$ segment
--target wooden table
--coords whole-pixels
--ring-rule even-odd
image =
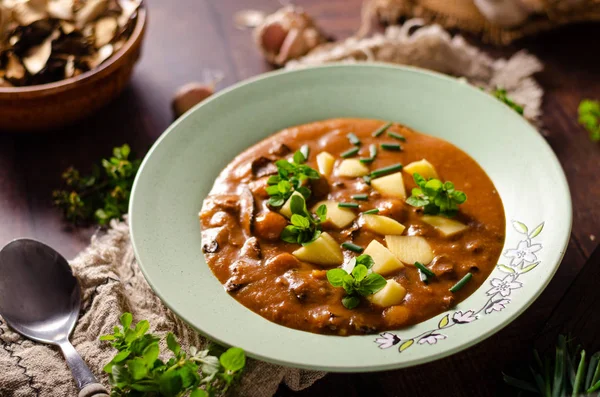
[[[0,246],[19,236],[38,238],[56,248],[68,257],[72,257],[86,246],[94,228],[74,229],[64,223],[59,212],[51,206],[51,191],[60,184],[60,172],[70,165],[86,170],[92,161],[108,155],[114,146],[129,142],[138,155],[142,155],[173,120],[170,105],[171,96],[177,88],[187,82],[201,80],[203,69],[217,69],[225,74],[222,87],[271,69],[263,60],[253,45],[250,32],[235,29],[232,19],[233,13],[244,7],[272,11],[280,5],[274,0],[216,0],[180,0],[176,2],[155,0],[149,2],[150,23],[142,59],[129,86],[119,98],[95,116],[62,131],[40,135],[16,135],[0,134]],[[330,396],[397,396],[408,394],[425,396],[452,395],[487,396],[502,387],[501,370],[510,370],[511,363],[527,357],[532,340],[540,331],[554,308],[598,245],[600,234],[600,145],[590,143],[586,133],[577,123],[576,109],[581,98],[600,98],[598,43],[600,24],[569,27],[520,42],[508,48],[499,49],[482,46],[495,56],[507,56],[524,47],[541,59],[546,67],[537,77],[546,91],[543,109],[544,135],[560,159],[569,180],[573,201],[573,232],[565,258],[556,276],[540,298],[517,320],[499,333],[469,350],[437,362],[405,370],[355,375],[331,374],[306,391],[295,394],[282,387],[277,395]],[[359,24],[360,0],[297,0],[328,32],[339,38],[352,34]],[[600,348],[592,330],[583,327],[583,342],[594,343]],[[577,283],[593,294],[594,284],[584,274]],[[598,276],[599,254],[586,269],[587,273]],[[559,325],[568,321],[554,313]],[[577,305],[577,294],[571,295]]]

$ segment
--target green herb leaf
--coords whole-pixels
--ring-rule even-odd
[[[458,206],[466,201],[467,197],[465,193],[461,191],[455,190],[453,182],[443,182],[434,178],[427,180],[417,173],[413,174],[414,181],[420,187],[412,189],[412,194],[406,201],[409,205],[417,207],[423,207],[425,214],[438,215],[449,217],[455,216],[458,211]]]
[[[173,334],[169,332],[167,335],[167,345],[169,350],[170,350],[177,356],[179,355],[181,348],[181,347],[176,340],[174,335]]]
[[[600,141],[600,101],[591,100],[589,99],[585,99],[580,102],[578,109],[579,118],[578,119],[579,123],[589,132],[589,136],[592,141],[596,142]]]
[[[342,300],[343,305],[349,309],[356,307],[360,302],[360,296],[367,296],[375,293],[383,288],[387,282],[382,276],[376,273],[369,273],[369,269],[372,267],[374,262],[371,256],[364,254],[352,259],[356,264],[348,267],[352,269],[349,275],[346,270],[338,268],[327,271],[327,277],[330,284],[335,287],[343,287],[347,295]]]
[[[324,205],[319,206],[315,217],[307,210],[305,200],[301,195],[292,195],[290,199],[290,209],[292,213],[290,220],[291,224],[285,227],[280,236],[283,241],[291,243],[295,243],[305,245],[310,243],[317,239],[321,233],[321,223],[326,219],[327,209]]]
[[[232,347],[222,354],[219,360],[222,366],[227,370],[233,372],[240,370],[245,367],[246,359],[245,354],[243,349],[236,347]]]
[[[367,276],[368,270],[364,265],[356,265],[352,271],[352,275],[355,280],[355,282],[360,283]]]
[[[365,296],[373,294],[384,288],[387,282],[382,276],[377,273],[372,273],[367,276],[359,286],[358,291],[361,295]]]
[[[270,197],[268,204],[273,207],[281,207],[292,195],[296,190],[306,199],[310,198],[311,193],[310,189],[305,185],[307,180],[316,180],[320,179],[319,172],[304,164],[309,152],[308,146],[304,147],[295,153],[291,162],[282,159],[275,162],[278,171],[277,175],[270,176],[267,181],[267,186],[266,191]]]
[[[523,115],[524,111],[523,106],[520,105],[516,103],[511,99],[507,96],[507,92],[504,88],[497,87],[491,94],[499,100],[507,105],[520,115]]]
[[[111,397],[138,396],[165,396],[180,397],[189,395],[195,397],[222,395],[235,382],[245,365],[245,354],[241,348],[231,348],[221,354],[220,358],[210,355],[208,350],[200,351],[192,347],[188,353],[182,351],[179,343],[172,333],[166,334],[167,346],[174,356],[164,362],[158,359],[160,352],[158,337],[147,333],[150,324],[145,320],[139,322],[135,327],[131,327],[132,315],[125,312],[120,319],[123,328],[115,327],[111,335],[102,336],[101,339],[111,341],[111,345],[118,351],[111,361],[105,365],[104,369],[109,375],[109,381],[112,386]],[[204,389],[198,389],[200,384]]]
[[[94,221],[102,225],[106,224],[112,219],[119,219],[128,211],[129,201],[134,179],[140,165],[141,160],[128,160],[131,150],[127,144],[113,149],[113,157],[101,161],[102,167],[93,166],[91,175],[82,176],[78,170],[72,167],[63,172],[62,177],[65,188],[54,191],[52,195],[54,205],[61,209],[66,219],[75,224],[85,224]]]
[[[328,280],[331,285],[335,287],[341,287],[343,284],[343,278],[349,274],[344,270],[339,268],[335,268],[335,269],[328,270],[326,274]]]
[[[356,296],[352,295],[348,295],[342,298],[342,305],[348,309],[353,309],[359,305],[360,303],[360,299]]]

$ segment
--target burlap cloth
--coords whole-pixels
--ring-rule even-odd
[[[430,23],[438,23],[448,29],[457,29],[478,35],[484,40],[497,44],[507,44],[517,39],[561,26],[567,24],[588,21],[600,21],[600,0],[539,0],[534,3],[540,3],[540,9],[533,13],[521,24],[509,27],[501,26],[486,19],[478,9],[473,0],[366,0],[374,10],[380,20],[386,23],[393,24],[404,18],[420,17]],[[502,0],[495,3],[501,3],[507,0]]]
[[[207,341],[164,306],[148,285],[139,268],[134,255],[127,223],[113,221],[107,231],[93,237],[90,246],[71,262],[75,276],[80,280],[82,295],[82,308],[80,317],[70,340],[99,380],[108,387],[107,378],[101,369],[114,356],[115,350],[106,342],[99,342],[99,336],[112,332],[112,328],[118,324],[120,315],[126,311],[132,312],[135,321],[146,319],[151,323],[151,331],[163,336],[169,331],[174,332],[186,349],[190,346],[203,347]],[[64,397],[77,396],[77,390],[69,370],[59,350],[53,347],[32,342],[11,331],[0,317],[0,397]],[[239,386],[231,395],[254,397],[272,396],[282,381],[293,390],[307,388],[326,373],[287,368],[249,359],[245,374]]]
[[[169,331],[174,332],[185,347],[194,346],[201,347],[208,342],[165,307],[146,282],[134,257],[127,223],[113,221],[109,229],[93,237],[90,246],[72,262],[74,273],[81,283],[83,303],[81,316],[70,340],[102,383],[108,385],[102,368],[115,353],[108,343],[98,341],[99,336],[110,332],[124,311],[132,312],[135,320],[149,319],[153,331],[163,336]],[[390,27],[385,34],[360,40],[354,39],[335,44],[288,65],[291,68],[336,61],[374,60],[415,65],[465,77],[471,82],[488,88],[499,85],[507,89],[514,100],[525,105],[525,115],[534,122],[540,111],[542,90],[530,76],[542,68],[536,57],[520,52],[508,60],[494,60],[467,44],[458,36],[452,37],[438,26],[425,27],[410,35],[411,30],[419,25],[420,21],[410,21],[402,27]],[[0,397],[59,396],[77,396],[77,390],[59,349],[30,341],[11,331],[0,317]],[[249,359],[246,373],[239,386],[232,394],[238,396],[272,396],[282,381],[293,390],[307,388],[326,373],[291,369]]]

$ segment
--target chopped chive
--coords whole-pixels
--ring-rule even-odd
[[[345,242],[340,245],[344,248],[357,253],[360,253],[364,251],[364,248],[352,243],[353,242]]]
[[[359,146],[361,145],[361,142],[357,136],[353,133],[348,133],[346,136],[352,145]]]
[[[363,214],[367,215],[370,214],[376,214],[380,211],[379,210],[378,208],[373,208],[375,209],[371,209],[363,212]]]
[[[394,123],[391,122],[389,122],[387,123],[372,133],[373,138],[374,137],[378,137],[382,134]]]
[[[339,204],[338,202],[338,207],[341,208],[359,208],[359,204],[355,203],[341,202]]]
[[[427,276],[430,277],[435,277],[435,273],[434,273],[428,268],[419,262],[415,262],[414,265],[416,267]]]
[[[375,144],[371,144],[369,147],[370,156],[373,160],[376,157],[377,153],[377,145]]]
[[[366,194],[356,194],[358,195],[353,195],[352,198],[354,200],[368,200],[368,195]]]
[[[448,290],[453,293],[454,293],[458,291],[464,287],[470,280],[472,278],[472,274],[471,273],[467,273],[464,277]]]
[[[310,151],[310,147],[309,146],[305,144],[306,145],[302,145],[300,149],[301,154],[304,156],[305,161],[307,161],[308,160]]]
[[[365,175],[364,177],[363,175],[363,180],[364,180],[366,184],[370,185],[371,183],[371,177],[369,175]]]
[[[400,145],[399,144],[389,143],[383,143],[382,142],[381,147],[383,150],[394,151],[401,151],[402,149]]]
[[[370,178],[376,178],[393,172],[402,170],[403,166],[399,163],[390,166],[381,168],[373,171],[370,176],[372,177]]]
[[[387,134],[389,136],[393,138],[397,139],[401,141],[406,141],[406,138],[402,135],[398,133],[392,131],[388,131]]]
[[[342,153],[341,156],[342,158],[346,158],[354,156],[358,153],[360,149],[356,147],[348,150]]]
[[[361,163],[368,164],[372,163],[374,160],[374,158],[370,157],[368,158],[360,158],[359,160]]]
[[[428,276],[419,268],[418,271],[419,276],[421,281],[425,284],[428,284],[429,282]]]

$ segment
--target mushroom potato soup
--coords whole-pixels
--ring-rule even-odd
[[[334,119],[287,128],[258,143],[236,157],[219,175],[201,210],[202,248],[211,271],[237,301],[266,319],[291,328],[322,334],[345,335],[375,333],[418,323],[448,309],[470,295],[483,283],[497,263],[505,238],[505,217],[501,199],[489,177],[470,156],[446,141],[416,132],[400,124],[368,119]]]

